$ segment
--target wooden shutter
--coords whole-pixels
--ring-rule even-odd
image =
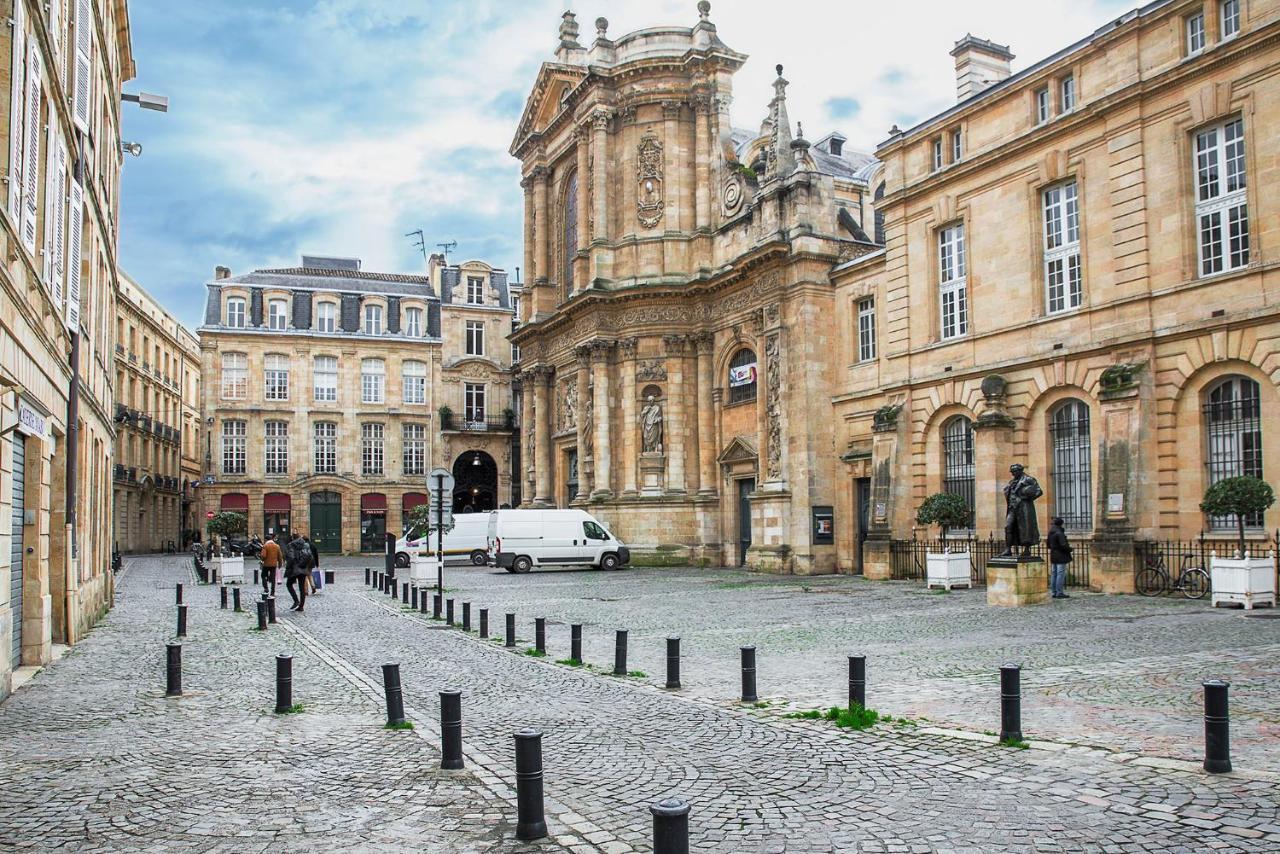
[[[81,280],[81,249],[83,214],[83,191],[79,183],[73,180],[71,186],[69,211],[66,215],[70,217],[69,226],[69,240],[67,251],[68,274],[67,278],[66,325],[74,334],[79,327]]]
[[[93,21],[91,0],[75,0],[76,4],[73,97],[73,119],[77,128],[86,133],[89,129],[91,76],[92,26]]]
[[[52,230],[54,234],[53,273],[53,295],[55,311],[62,311],[64,302],[64,283],[66,274],[67,172],[69,158],[66,146],[59,137],[56,142],[56,156],[55,160],[56,178],[53,184],[54,192],[50,200],[54,208],[54,224]]]
[[[66,79],[66,66],[63,41],[65,30],[62,20],[62,12],[63,4],[62,0],[47,0],[49,11],[49,25],[53,47],[53,57],[56,75],[65,91]]]
[[[38,43],[33,39],[28,46],[29,60],[27,70],[27,98],[25,122],[25,149],[23,165],[24,179],[21,232],[24,245],[34,257],[36,250],[36,240],[39,186],[39,156],[40,138],[42,63]]]
[[[8,211],[15,229],[19,231],[22,215],[23,168],[24,136],[23,130],[26,100],[25,81],[25,67],[26,63],[24,21],[24,3],[20,0],[14,3],[11,82],[10,145],[8,179]]]
[[[46,145],[45,194],[43,242],[40,250],[42,279],[52,294],[56,290],[53,282],[56,270],[55,263],[55,239],[56,213],[59,198],[56,193],[57,167],[57,148],[58,138],[56,125],[51,121],[48,127]],[[52,109],[50,119],[54,118]]]

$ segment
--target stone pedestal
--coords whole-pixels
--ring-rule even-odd
[[[863,573],[865,578],[869,580],[888,580],[892,577],[890,540],[887,536],[879,537],[873,531],[863,545]]]
[[[1018,606],[1042,604],[1049,602],[1048,565],[1042,559],[1018,560],[1011,558],[991,558],[987,565],[987,604],[995,606]]]
[[[641,494],[647,496],[660,496],[664,494],[665,487],[664,482],[666,466],[666,458],[664,454],[659,452],[647,452],[641,454],[639,464],[641,479]]]

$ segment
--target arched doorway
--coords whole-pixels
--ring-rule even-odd
[[[455,480],[455,486],[453,498],[453,513],[483,512],[496,509],[497,501],[498,473],[496,463],[490,455],[482,451],[466,451],[455,460],[452,470]]]

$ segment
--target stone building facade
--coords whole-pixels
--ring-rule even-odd
[[[710,561],[797,572],[828,572],[836,568],[837,550],[819,524],[835,486],[832,425],[827,405],[829,352],[838,348],[842,329],[827,322],[834,309],[833,266],[877,249],[873,204],[878,166],[873,157],[846,150],[838,133],[811,144],[791,128],[781,66],[759,131],[734,130],[729,119],[733,75],[747,58],[722,43],[705,2],[693,27],[654,27],[611,39],[602,17],[589,47],[581,45],[575,16],[565,13],[554,60],[542,64],[510,150],[522,162],[527,286],[515,342],[521,349],[525,505],[587,506],[632,546],[636,561]]]
[[[42,3],[13,0],[0,11],[10,25],[0,29],[0,145],[4,150],[6,195],[0,202],[0,251],[5,259],[0,275],[0,471],[0,557],[0,698],[8,694],[17,667],[47,664],[54,643],[74,644],[110,605],[112,595],[110,513],[114,429],[112,377],[120,175],[120,91],[134,75],[127,7],[123,0]]]
[[[1222,477],[1251,473],[1274,482],[1280,471],[1280,319],[1276,307],[1280,281],[1274,250],[1280,223],[1271,188],[1280,162],[1280,4],[1273,0],[1152,2],[1013,76],[1008,48],[968,37],[956,45],[959,103],[907,130],[895,130],[876,152],[884,170],[885,249],[835,268],[838,362],[831,369],[840,475],[833,502],[848,534],[836,537],[841,568],[888,574],[888,539],[912,536],[915,511],[925,496],[942,491],[961,493],[970,503],[976,533],[1003,535],[1000,490],[1012,461],[1023,461],[1045,489],[1042,515],[1062,515],[1078,540],[1093,541],[1093,585],[1110,590],[1131,589],[1135,539],[1190,538],[1230,526],[1231,520],[1206,519],[1197,506],[1207,485]],[[1258,539],[1280,525],[1280,507],[1249,523]]]
[[[198,339],[130,277],[121,271],[116,304],[115,387],[115,417],[117,432],[113,471],[113,496],[114,546],[124,553],[148,553],[186,546],[187,532],[198,529],[193,501],[201,476],[198,442],[200,431],[199,404],[200,355]]]

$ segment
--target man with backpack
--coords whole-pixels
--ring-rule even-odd
[[[306,583],[313,564],[313,559],[310,547],[302,538],[300,534],[295,533],[289,544],[286,559],[286,587],[294,603],[291,610],[305,614],[304,608],[307,591]]]

